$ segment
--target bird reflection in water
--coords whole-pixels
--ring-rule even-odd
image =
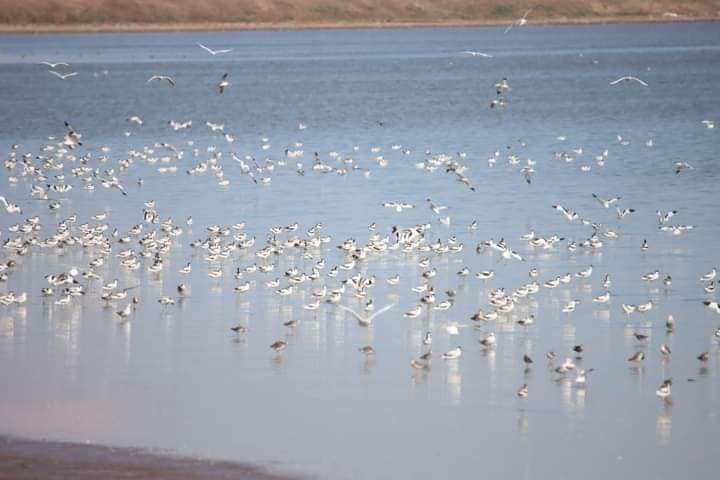
[[[660,445],[665,445],[669,444],[671,439],[672,413],[672,397],[667,397],[663,399],[663,407],[657,418],[656,425],[656,433],[657,439]]]

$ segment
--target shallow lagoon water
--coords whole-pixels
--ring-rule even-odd
[[[76,211],[81,223],[102,210],[121,232],[142,221],[143,202],[155,199],[160,216],[181,222],[190,214],[194,225],[174,243],[162,274],[125,271],[113,260],[98,270],[105,282],[117,277],[141,299],[135,316],[125,325],[99,299],[101,282],[91,283],[88,295],[66,307],[40,297],[45,274],[88,264],[93,252],[35,250],[22,257],[1,253],[19,263],[1,290],[29,291],[25,307],[0,307],[0,434],[134,446],[255,463],[277,470],[326,478],[391,478],[501,475],[506,478],[605,477],[699,478],[717,471],[716,445],[720,439],[720,352],[711,337],[720,317],[705,307],[699,276],[720,263],[715,245],[720,234],[718,130],[704,128],[701,120],[720,120],[720,30],[713,24],[635,26],[523,27],[503,36],[502,29],[464,29],[28,36],[0,36],[0,149],[38,154],[48,135],[62,136],[66,119],[81,133],[93,167],[111,169],[133,149],[166,141],[186,152],[175,174],[158,174],[157,165],[139,161],[121,175],[129,195],[99,187],[89,193],[76,184],[57,215],[29,196],[30,181],[8,184],[9,171],[1,173],[2,194],[23,208],[23,217],[1,214],[2,241],[11,236],[6,227],[38,213],[47,235],[58,221]],[[311,300],[308,286],[289,297],[279,297],[263,285],[292,266],[307,270],[322,256],[330,267],[344,262],[336,246],[350,236],[364,242],[373,221],[386,236],[392,226],[432,222],[428,240],[456,236],[465,247],[459,254],[430,255],[436,291],[457,290],[457,301],[447,312],[431,311],[412,321],[401,315],[420,298],[409,289],[420,283],[419,255],[390,252],[370,257],[358,270],[379,279],[369,293],[378,308],[395,301],[398,305],[365,329],[336,307],[324,304],[314,313],[301,308]],[[310,260],[297,251],[280,256],[273,274],[246,274],[255,284],[249,294],[233,293],[235,268],[261,262],[252,254],[265,240],[269,227],[298,221],[301,233],[319,221],[334,240]],[[443,328],[451,320],[467,326],[478,307],[486,308],[489,288],[513,288],[528,281],[527,270],[537,268],[543,281],[593,265],[593,277],[551,290],[544,288],[503,322],[491,322],[451,337]],[[258,240],[257,248],[224,261],[222,279],[207,278],[205,255],[188,244],[206,236],[205,226],[241,222]],[[259,187],[242,175],[229,153],[279,160],[295,141],[303,142],[305,177],[295,174],[295,158],[276,168],[270,185]],[[567,221],[550,206],[560,203],[621,233],[598,251],[566,250],[567,241],[588,238],[591,228]],[[579,343],[586,345],[581,366],[593,369],[586,389],[558,381],[543,359],[549,349],[563,358]],[[474,193],[440,170],[430,173],[414,166],[434,154],[464,152]],[[325,175],[311,172],[313,152],[332,165],[331,150],[353,159],[372,174]],[[212,175],[188,176],[185,171],[210,156],[209,145],[217,145],[230,186],[220,188]],[[426,330],[434,331],[434,357],[430,371],[414,371],[409,365]],[[502,237],[527,260],[509,262],[490,252],[475,253],[476,243]],[[554,250],[533,249],[518,237],[531,230],[567,238]],[[679,211],[672,222],[697,226],[678,237],[657,229],[656,209]],[[638,210],[621,222],[590,196],[622,196],[621,205]],[[68,61],[80,75],[62,82],[46,73],[39,60]],[[506,109],[490,110],[494,83],[506,76],[512,85]],[[506,159],[508,152],[538,161],[531,185]],[[182,281],[190,285],[190,295],[174,306],[162,307],[155,301]],[[593,304],[605,273],[611,273],[613,298],[607,307]],[[441,225],[425,203],[426,196],[449,207],[450,226]],[[657,306],[647,314],[624,315],[619,305],[650,300]],[[641,282],[640,275],[657,269],[673,276],[672,286]],[[674,379],[672,405],[657,398],[654,389],[668,376]],[[455,275],[463,267],[497,272],[489,282]],[[222,121],[237,138],[230,144],[203,124]],[[234,48],[227,56],[208,57],[195,43]],[[466,350],[458,362],[443,362],[438,354],[459,344]],[[418,208],[400,213],[379,206],[389,200],[409,201]],[[497,348],[483,351],[476,339],[491,330],[498,335]],[[650,86],[607,84],[626,73],[637,75]],[[145,83],[152,74],[173,74],[177,87]],[[631,367],[626,359],[640,348],[648,353],[643,366]],[[572,163],[556,159],[554,152],[583,148]],[[221,96],[213,88],[225,71],[233,85]],[[193,120],[193,128],[174,133],[167,121]],[[278,357],[267,345],[285,337],[289,347]],[[513,321],[529,314],[537,316],[535,325],[521,329]],[[670,313],[677,321],[676,333],[666,337],[664,322]],[[675,176],[672,163],[685,160],[695,168]],[[356,348],[370,343],[378,351],[366,361]],[[583,301],[571,315],[559,312],[574,297]],[[659,344],[672,347],[672,360],[660,362]],[[250,328],[241,338],[228,330],[240,321]],[[492,53],[488,59],[463,56],[464,49]],[[632,335],[636,330],[651,335],[645,348]],[[603,168],[592,159],[606,148],[610,152]],[[528,382],[530,398],[518,399],[514,392]],[[189,277],[176,272],[189,260],[195,269]],[[386,286],[385,277],[400,273],[400,286]],[[502,154],[492,169],[486,161],[497,148]],[[132,114],[144,118],[142,128],[125,121]],[[704,368],[695,358],[703,350],[711,353]],[[348,294],[342,302],[358,309],[362,303]],[[292,318],[301,322],[292,332],[281,324]],[[524,374],[523,353],[536,361]],[[108,161],[100,164],[101,146],[109,146]],[[373,159],[380,154],[389,161],[383,169]]]

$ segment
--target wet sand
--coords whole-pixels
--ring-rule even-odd
[[[138,32],[181,32],[204,31],[263,31],[341,29],[412,28],[466,28],[507,26],[511,20],[464,21],[460,20],[443,20],[445,21],[395,22],[362,21],[350,22],[337,22],[245,23],[216,22],[130,23],[96,23],[60,24],[8,24],[0,25],[0,33],[11,34],[66,33]],[[580,25],[646,23],[697,22],[713,22],[720,21],[720,16],[689,17],[683,16],[674,17],[660,16],[617,16],[599,17],[585,17],[533,19],[532,25]]]
[[[69,443],[33,441],[4,437],[0,437],[0,480],[18,480],[33,479],[37,480],[70,479],[78,480],[93,479],[111,480],[116,479],[145,479],[174,480],[197,479],[210,480],[223,479],[246,480],[277,480],[293,478],[274,475],[256,467],[241,464],[154,454],[145,450]]]

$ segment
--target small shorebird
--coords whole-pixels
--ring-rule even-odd
[[[662,383],[655,392],[658,397],[665,398],[669,397],[671,395],[671,391],[672,379],[667,379],[662,382]]]
[[[523,384],[523,386],[517,391],[516,395],[521,398],[527,398],[529,393],[528,385],[527,384]]]
[[[446,352],[442,355],[442,358],[446,360],[451,360],[458,359],[462,354],[462,347],[459,346]]]
[[[373,347],[369,345],[367,345],[359,348],[358,347],[358,351],[366,356],[373,355],[375,354],[375,351]]]
[[[287,346],[287,342],[282,340],[278,340],[271,344],[270,347],[273,350],[278,353],[284,350]]]
[[[639,351],[635,353],[635,354],[628,358],[628,361],[638,363],[643,361],[645,357],[645,356],[644,352],[640,351]]]

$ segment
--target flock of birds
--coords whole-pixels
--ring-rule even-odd
[[[124,231],[113,225],[105,211],[84,219],[66,209],[66,200],[78,190],[92,191],[100,186],[124,196],[141,194],[142,177],[130,178],[131,172],[160,164],[156,172],[174,174],[182,163],[187,177],[211,174],[222,188],[231,184],[225,172],[232,167],[258,187],[269,184],[277,171],[292,169],[300,177],[306,176],[305,153],[300,141],[287,146],[281,158],[258,160],[211,146],[204,153],[190,142],[184,147],[164,142],[129,150],[113,161],[108,147],[88,148],[88,141],[67,121],[62,136],[53,138],[38,151],[23,151],[22,145],[13,145],[3,163],[13,198],[25,194],[22,207],[14,200],[0,195],[5,214],[18,221],[9,226],[2,247],[4,257],[0,265],[0,282],[8,286],[0,296],[1,307],[20,308],[35,293],[60,306],[73,305],[87,295],[95,295],[112,310],[120,323],[132,322],[143,304],[133,293],[134,287],[106,277],[102,271],[112,264],[134,275],[162,276],[174,244],[186,244],[203,255],[178,270],[189,279],[156,299],[166,309],[190,294],[190,280],[197,270],[215,280],[231,274],[237,281],[233,294],[246,295],[260,287],[279,297],[310,298],[302,307],[310,312],[322,309],[340,310],[356,320],[360,328],[370,328],[378,317],[390,315],[398,302],[377,308],[371,293],[379,281],[394,289],[404,288],[418,300],[401,314],[406,319],[422,319],[432,311],[450,311],[457,300],[458,290],[437,291],[433,284],[439,271],[432,265],[437,259],[462,253],[465,245],[454,235],[432,240],[435,224],[451,226],[450,208],[427,197],[425,206],[391,199],[378,204],[398,214],[423,207],[432,215],[427,223],[383,229],[375,223],[367,226],[367,238],[332,239],[320,222],[303,231],[298,223],[275,227],[253,236],[244,223],[207,225],[204,237],[189,240],[188,233],[194,219],[177,220],[162,217],[154,201],[146,201],[136,224]],[[538,295],[591,278],[597,270],[591,265],[577,272],[541,279],[543,273],[534,267],[511,288],[491,287],[495,270],[472,271],[465,265],[456,272],[460,281],[472,275],[487,288],[487,302],[465,321],[447,322],[442,330],[453,337],[463,328],[484,331],[478,340],[479,349],[495,349],[499,340],[491,325],[507,321],[529,329],[535,324],[535,315],[529,312],[528,301]],[[621,236],[619,231],[579,214],[569,206],[548,204],[569,222],[584,225],[589,233],[583,240],[568,240],[557,234],[545,237],[532,230],[521,238],[529,251],[601,251]],[[71,250],[84,251],[88,263],[58,272],[48,272],[37,292],[16,292],[12,287],[12,274],[23,265],[22,257],[31,254],[52,256]],[[426,151],[413,165],[426,173],[443,172],[464,188],[475,191],[465,153],[454,155]],[[314,153],[308,170],[317,175],[372,175],[373,169],[339,152]],[[587,347],[578,343],[565,355],[549,351],[544,356],[560,379],[574,372],[573,384],[583,388],[592,369],[577,365]],[[422,269],[417,278],[401,278],[398,273],[381,278],[367,271],[374,261],[389,255],[412,260]],[[479,241],[474,247],[476,254],[496,257],[497,265],[528,261],[521,249],[514,249],[506,239]],[[429,371],[434,358],[432,329],[423,334],[419,354],[408,363],[411,369]],[[691,231],[695,226],[672,222],[678,211],[656,211],[658,230],[677,237]],[[614,209],[619,222],[642,213],[621,205],[621,196],[605,198],[593,193],[592,197],[603,211]],[[496,82],[491,108],[506,107],[510,83],[506,77]],[[518,154],[511,152],[506,159],[530,183],[535,171],[532,159],[523,164]],[[706,296],[715,294],[718,269],[710,267],[697,281]],[[602,280],[603,291],[590,301],[599,307],[612,303],[611,274],[606,272]],[[626,360],[632,365],[646,361],[647,333],[634,332],[640,348]],[[654,301],[620,305],[625,316],[640,315],[657,307]],[[644,274],[637,282],[672,284],[672,275],[657,270]],[[234,138],[223,124],[208,122],[204,125],[231,145]],[[439,354],[443,362],[457,362],[464,352],[462,345]],[[581,148],[555,153],[557,160],[569,163],[584,154]],[[384,168],[389,163],[378,146],[371,149],[373,167]],[[45,62],[52,74],[64,80],[78,72],[59,73],[56,68],[69,68],[69,64]],[[170,120],[168,124],[173,133],[193,128],[192,120]],[[672,378],[666,378],[655,393],[666,400],[671,395]],[[302,263],[278,272],[279,258],[300,258]],[[569,316],[584,299],[569,300],[560,311]],[[279,355],[288,345],[287,337],[274,342],[268,347]],[[668,172],[679,174],[693,168],[687,162],[676,162]],[[176,81],[168,75],[152,75],[147,82],[166,82],[173,87]],[[220,95],[231,85],[226,72],[215,85]],[[248,335],[249,327],[241,322],[230,327],[236,335]],[[708,296],[703,305],[720,315],[720,304]],[[398,144],[390,148],[409,158],[417,153]],[[664,325],[667,335],[675,334],[676,323],[671,315]],[[658,347],[662,360],[673,355],[667,342]],[[628,75],[610,83],[635,82],[647,86],[643,80]],[[133,128],[142,128],[144,121],[137,115],[126,119]],[[707,365],[711,352],[703,347],[696,360]],[[486,161],[491,168],[503,158],[499,149]],[[376,354],[372,344],[357,347],[365,357]],[[609,159],[607,150],[593,158],[600,168]],[[212,56],[229,53],[232,49],[216,50],[197,44]],[[528,398],[530,391],[527,382],[517,390],[517,397]],[[707,334],[711,341],[720,342],[720,328]],[[530,11],[506,30],[526,24]],[[481,225],[475,220],[462,229],[475,232]],[[299,319],[283,322],[284,328],[296,329]],[[270,150],[269,138],[262,138],[261,151]],[[528,367],[535,361],[525,353],[521,361]],[[651,249],[647,239],[637,248],[644,252]],[[470,56],[489,56],[481,52],[465,51]],[[254,259],[253,263],[237,266],[245,259]],[[24,217],[23,209],[29,207],[32,215]],[[715,128],[709,119],[702,125]],[[618,145],[628,141],[619,135]]]

